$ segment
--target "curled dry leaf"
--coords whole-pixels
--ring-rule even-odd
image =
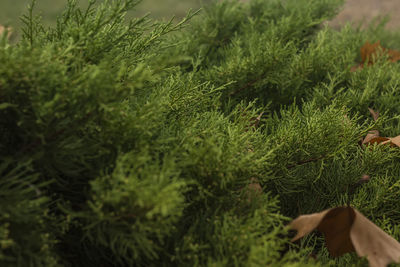
[[[368,109],[372,116],[374,121],[378,121],[377,120],[379,117],[379,111],[376,111],[376,113],[373,109],[369,108]]]
[[[379,131],[377,130],[371,130],[364,139],[363,138],[362,144],[368,145],[375,144],[387,144],[393,147],[400,147],[400,135],[392,138],[390,137],[381,137]],[[379,112],[375,112],[372,108],[368,108],[375,122],[377,120],[379,116]]]
[[[400,243],[390,236],[355,209],[351,207],[336,207],[317,213],[300,216],[290,223],[290,228],[297,230],[297,234],[291,241],[296,241],[316,229],[324,234],[327,248],[331,256],[336,257],[340,256],[346,253],[355,251],[359,257],[367,257],[370,267],[383,267],[390,263],[400,263]]]
[[[385,138],[388,139],[380,143],[383,144],[388,144],[393,147],[400,147],[400,136],[395,136],[397,137],[389,138]]]
[[[392,62],[396,62],[400,60],[400,52],[395,50],[385,48],[381,46],[380,41],[376,41],[378,42],[372,44],[367,41],[360,49],[361,57],[362,61],[359,65],[355,66],[352,67],[350,71],[355,71],[359,69],[362,69],[365,63],[369,65],[371,65],[375,63],[376,59],[384,53],[388,55],[388,60]]]
[[[370,145],[370,144],[372,145],[376,143],[377,144],[381,144],[385,143],[391,139],[384,137],[376,136],[372,138],[365,142],[365,144]]]
[[[400,147],[400,136],[396,136],[398,137],[389,138],[391,137],[377,137],[373,138],[366,143],[365,143],[366,145],[375,144],[375,143],[385,145],[389,145],[392,147]]]

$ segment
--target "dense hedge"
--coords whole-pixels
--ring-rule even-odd
[[[379,146],[363,149],[358,140],[374,127],[388,137],[400,134],[399,64],[382,61],[352,73],[349,69],[359,61],[359,49],[366,40],[381,40],[386,47],[399,48],[400,35],[384,31],[383,24],[376,24],[364,30],[347,26],[337,31],[322,24],[336,14],[343,1],[332,0],[254,0],[244,3],[237,1],[219,1],[196,14],[190,13],[180,24],[152,22],[145,17],[126,22],[123,14],[137,4],[137,0],[116,0],[97,5],[92,0],[87,10],[82,10],[71,0],[55,26],[48,29],[43,27],[31,8],[23,18],[25,24],[21,40],[10,44],[6,37],[1,38],[0,50],[0,266],[270,266],[365,265],[366,261],[350,254],[335,260],[329,257],[320,235],[313,235],[296,244],[290,244],[290,234],[284,225],[300,214],[314,212],[349,202],[399,241],[400,235],[400,153],[398,149]],[[349,195],[349,189],[366,173],[372,180]],[[385,114],[375,123],[369,115],[368,106]]]

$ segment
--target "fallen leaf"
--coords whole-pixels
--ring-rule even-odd
[[[360,49],[362,63],[367,63],[365,62],[371,63],[373,56],[376,56],[376,53],[379,48],[383,49],[382,48],[379,41],[376,43],[372,44],[367,41]]]
[[[379,137],[375,137],[369,140],[368,141],[368,142],[362,144],[371,145],[372,145],[376,143],[378,144],[387,145],[387,144],[391,146],[392,147],[400,147],[400,136],[394,137],[395,138],[385,137],[381,137],[377,136]]]
[[[389,60],[393,62],[396,62],[400,60],[400,53],[399,51],[387,49],[388,50],[386,50],[389,56]]]
[[[381,137],[379,131],[377,130],[371,130],[362,141],[362,144],[368,145],[375,144],[381,144],[383,145],[388,144],[393,147],[400,147],[400,135],[396,137],[391,138],[389,137]],[[379,116],[379,112],[375,112],[372,108],[368,108],[375,122],[377,120]]]
[[[4,34],[6,31],[7,30],[8,34],[7,32],[7,37],[9,40],[12,34],[12,28],[10,27],[5,27],[1,25],[0,26],[0,36]]]
[[[320,230],[325,235],[327,248],[331,255],[335,257],[340,256],[343,254],[354,251],[354,248],[351,242],[349,233],[350,233],[351,224],[354,219],[348,217],[353,214],[347,211],[347,207],[340,207],[326,210],[321,212],[308,215],[301,215],[289,224],[290,228],[297,230],[297,234],[291,241],[293,242],[301,238],[316,229]],[[332,218],[336,218],[337,222],[332,225],[332,220]],[[325,233],[325,230],[332,230]]]
[[[398,136],[397,136],[393,138],[391,138],[391,143],[397,146],[398,147],[400,147],[400,135]]]
[[[378,130],[371,130],[364,139],[363,138],[362,144],[370,144],[374,139],[379,138],[380,133],[379,132]],[[377,120],[379,116],[379,112],[375,112],[373,109],[369,108],[368,108],[374,120],[374,121],[378,121]]]
[[[389,144],[393,147],[400,147],[400,136],[396,136],[398,137],[389,138],[385,138],[389,140],[385,140],[384,142],[381,142],[381,144]]]
[[[373,64],[374,62],[377,58],[382,52],[388,54],[388,58],[391,62],[395,62],[399,60],[400,60],[400,52],[395,50],[387,49],[381,46],[380,41],[375,42],[377,43],[372,44],[367,41],[361,49],[360,48],[361,53],[362,63],[364,63]]]
[[[369,108],[368,109],[372,116],[374,120],[374,121],[378,121],[377,120],[379,117],[379,111],[376,111],[376,113],[373,109]]]
[[[367,141],[364,141],[366,142],[362,144],[372,145],[376,143],[379,144],[387,144],[388,141],[390,141],[390,138],[385,137],[381,137],[378,136],[371,138]]]
[[[392,62],[396,62],[400,60],[400,52],[396,50],[388,49],[381,46],[380,41],[376,41],[378,42],[372,44],[367,41],[360,49],[361,56],[361,60],[362,60],[361,64],[354,66],[350,69],[351,73],[359,69],[362,69],[365,63],[369,65],[373,65],[378,58],[378,57],[382,55],[383,54],[387,54],[388,56],[388,60]]]
[[[390,263],[400,263],[400,243],[387,234],[358,211],[351,207],[336,207],[317,213],[306,215],[302,215],[292,221],[289,225],[291,229],[297,230],[297,234],[292,240],[292,242],[301,238],[316,229],[324,234],[327,248],[331,256],[337,257],[347,253],[355,251],[359,257],[367,257],[370,267],[383,267]]]

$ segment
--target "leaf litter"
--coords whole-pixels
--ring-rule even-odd
[[[388,144],[393,147],[400,147],[400,135],[395,137],[381,137],[379,131],[377,130],[371,130],[362,141],[362,144],[367,145],[376,144],[374,143],[385,145],[383,144]],[[372,108],[368,108],[375,122],[377,120],[379,116],[379,112],[375,112]]]
[[[396,62],[400,60],[400,52],[396,50],[388,49],[381,46],[380,41],[378,41],[375,43],[370,44],[368,40],[360,49],[361,59],[361,63],[357,65],[352,67],[351,70],[353,72],[363,68],[363,67],[366,63],[368,66],[372,65],[377,61],[379,57],[385,54],[388,56],[388,61],[392,62]]]

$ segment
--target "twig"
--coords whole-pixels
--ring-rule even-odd
[[[230,93],[229,96],[233,96],[248,88],[252,86],[256,83],[262,79],[263,79],[264,75],[263,73],[262,75],[255,80],[251,81],[247,83],[243,86]]]
[[[297,162],[297,163],[290,165],[287,166],[288,169],[301,165],[307,164],[308,163],[317,161],[322,159],[326,156],[323,155],[322,156],[315,158],[313,158]]]

